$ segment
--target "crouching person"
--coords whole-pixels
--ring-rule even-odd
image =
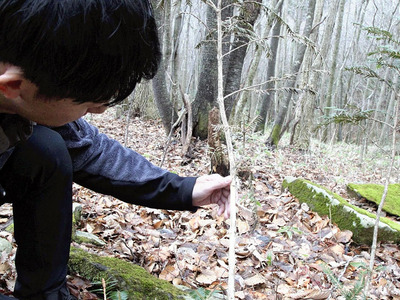
[[[15,298],[34,300],[38,299],[57,300],[75,299],[66,288],[67,265],[71,238],[72,183],[76,182],[95,191],[113,196],[125,202],[157,208],[195,211],[197,207],[210,204],[219,204],[219,214],[229,215],[229,191],[230,179],[215,175],[199,177],[181,177],[153,165],[140,155],[102,134],[95,127],[80,118],[88,113],[100,113],[123,100],[130,94],[141,79],[151,79],[156,73],[160,57],[160,50],[157,30],[150,3],[146,0],[41,0],[2,0],[0,7],[0,203],[9,202],[13,204],[15,238],[18,246],[15,260],[17,277],[14,293]],[[14,299],[1,294],[0,299]]]

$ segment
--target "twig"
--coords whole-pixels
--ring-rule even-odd
[[[107,300],[106,291],[106,283],[104,278],[101,279],[103,290],[103,294],[104,300]]]
[[[186,136],[184,137],[182,153],[183,157],[184,158],[188,151],[190,146],[192,136],[193,128],[193,124],[192,109],[190,101],[188,98],[188,95],[184,93],[181,86],[179,84],[179,89],[181,93],[185,108],[187,112],[187,127]]]
[[[168,136],[164,151],[162,160],[159,166],[161,169],[163,165],[165,160],[166,154],[168,150],[171,140],[172,134],[175,129],[179,124],[182,120],[187,110],[183,109],[178,119],[171,127],[171,129]]]
[[[130,118],[131,116],[134,99],[134,94],[133,94],[128,97],[129,106],[128,111],[128,113],[126,119],[126,127],[124,139],[124,146],[127,147],[128,142],[129,130]]]
[[[222,28],[222,16],[221,14],[222,0],[218,0],[216,12],[217,14],[217,33],[218,37],[217,48],[218,76],[218,102],[221,115],[221,118],[224,129],[227,147],[230,166],[230,173],[232,177],[232,182],[230,190],[230,217],[229,250],[229,254],[228,258],[229,264],[228,291],[228,299],[231,300],[235,299],[235,278],[236,260],[235,256],[236,236],[236,212],[237,186],[236,165],[233,150],[232,140],[229,125],[225,111],[223,88],[224,87],[223,80],[223,75],[222,42],[223,37]]]

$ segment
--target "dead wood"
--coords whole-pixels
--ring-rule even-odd
[[[229,162],[228,158],[224,152],[221,141],[220,118],[220,113],[218,108],[215,107],[209,111],[208,128],[208,143],[210,152],[211,166],[211,173],[217,173],[223,176],[228,176],[230,173]]]

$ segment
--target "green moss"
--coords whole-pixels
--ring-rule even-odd
[[[351,184],[353,183],[347,185],[349,191],[353,192],[358,196],[366,199],[379,205],[381,201],[384,190],[384,186],[376,184]],[[388,191],[383,208],[383,210],[391,214],[395,215],[400,216],[400,184],[389,184]]]
[[[121,291],[127,291],[129,294],[129,299],[156,299],[160,300],[167,299],[183,299],[184,293],[165,280],[161,280],[153,276],[141,267],[119,259],[111,257],[103,257],[90,254],[80,249],[72,247],[70,256],[69,267],[72,273],[77,273],[89,280],[93,282],[101,281],[102,278],[118,281],[118,286]]]
[[[105,242],[100,239],[100,238],[93,234],[76,230],[73,231],[72,240],[80,244],[85,243],[86,243],[98,246],[105,246],[106,244]]]
[[[13,222],[5,228],[5,232],[6,231],[13,234],[14,232],[14,223]]]
[[[376,217],[374,214],[350,204],[344,199],[338,195],[333,193],[327,189],[309,181],[303,179],[287,178],[283,184],[283,188],[287,188],[301,203],[306,202],[313,211],[317,212],[321,215],[326,215],[343,230],[351,230],[353,233],[353,240],[358,243],[363,243],[370,244],[373,236],[373,229]],[[378,240],[400,242],[400,224],[389,219],[381,217],[380,227],[378,236]]]
[[[279,143],[280,139],[281,127],[280,125],[274,125],[271,135],[271,140],[273,145],[277,147]]]

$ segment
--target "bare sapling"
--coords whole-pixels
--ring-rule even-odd
[[[223,38],[222,23],[222,0],[217,0],[217,7],[212,1],[208,1],[211,6],[215,9],[217,16],[217,53],[218,75],[218,93],[217,100],[221,116],[222,125],[224,130],[226,141],[229,161],[230,169],[230,174],[232,177],[232,181],[230,189],[230,220],[229,243],[229,256],[228,260],[229,264],[228,292],[228,299],[235,299],[235,278],[236,260],[235,256],[236,236],[236,204],[238,196],[238,180],[236,174],[236,165],[230,128],[225,111],[224,98],[223,66],[223,53],[222,42]]]

